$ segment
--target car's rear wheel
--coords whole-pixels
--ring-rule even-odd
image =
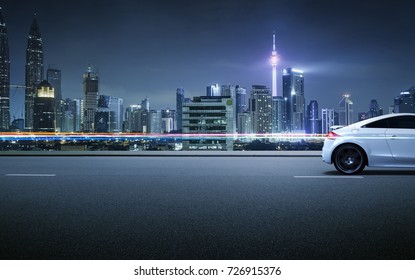
[[[355,145],[347,144],[339,147],[335,150],[334,155],[333,162],[336,169],[340,172],[344,174],[350,175],[357,174],[362,172],[366,165],[365,155],[362,149]]]

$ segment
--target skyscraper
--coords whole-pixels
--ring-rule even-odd
[[[281,96],[276,96],[272,98],[272,119],[273,117],[272,133],[281,133],[286,131],[286,99]]]
[[[150,106],[149,99],[147,96],[146,98],[142,100],[141,104],[142,108],[148,111],[150,111]]]
[[[62,124],[61,131],[64,132],[73,132],[77,131],[76,128],[77,105],[75,99],[73,100],[69,98],[67,98],[63,101],[62,110]]]
[[[246,90],[245,88],[238,85],[235,88],[235,96],[236,94],[235,101],[235,115],[237,132],[242,134],[241,130],[245,130],[246,129],[242,129],[242,124],[243,118],[239,118],[239,114],[243,114],[247,112],[247,105]]]
[[[339,125],[344,126],[345,126],[349,125],[353,123],[353,103],[350,99],[350,95],[348,94],[343,94],[341,100],[339,104]]]
[[[36,93],[36,88],[39,83],[43,80],[43,73],[44,69],[43,62],[43,47],[41,35],[37,21],[35,16],[33,20],[29,33],[26,53],[25,80],[26,89],[25,94],[25,130],[33,130],[34,101],[34,97]]]
[[[0,8],[0,131],[5,131],[9,129],[10,125],[10,64],[9,53],[8,38],[6,26],[3,16],[1,12],[1,6]]]
[[[274,97],[278,96],[277,91],[277,72],[276,68],[278,61],[278,57],[276,49],[275,38],[275,31],[273,34],[273,48],[271,57],[270,62],[271,60],[272,70],[272,96]]]
[[[318,107],[318,102],[315,100],[311,100],[308,106],[307,107],[307,120],[306,133],[313,134],[319,134],[321,131],[321,125],[319,120]]]
[[[376,99],[372,99],[370,102],[369,107],[369,113],[368,111],[369,118],[371,118],[379,116],[383,114],[383,110],[380,108]]]
[[[127,132],[138,132],[139,130],[140,125],[141,121],[141,105],[128,105],[130,106],[126,108],[125,117],[125,124],[124,131]]]
[[[162,110],[162,132],[170,133],[172,130],[177,130],[177,121],[176,112],[175,110],[165,109],[166,110]]]
[[[185,98],[185,92],[183,88],[177,88],[176,93],[176,103],[177,121],[177,129],[180,133],[182,130],[182,109]]]
[[[222,85],[220,88],[220,96],[223,96],[230,97],[234,99],[235,97],[235,86],[231,85]]]
[[[283,96],[286,100],[286,127],[287,131],[292,132],[304,132],[305,128],[305,109],[304,86],[304,82],[303,71],[293,68],[287,68],[283,70]]]
[[[272,123],[273,125],[272,116],[272,98],[270,90],[265,86],[257,85],[253,85],[251,90],[250,107],[251,118],[253,129],[252,127],[252,132],[255,133],[265,134],[266,133],[272,133]]]
[[[162,111],[160,110],[150,110],[149,113],[149,132],[152,133],[158,133],[156,134],[162,133]]]
[[[97,72],[93,72],[92,66],[89,66],[87,72],[83,76],[84,103],[84,107],[83,108],[84,112],[83,117],[83,127],[82,131],[87,132],[94,132],[95,114],[97,110],[98,101],[99,81],[99,77]]]
[[[220,88],[218,84],[213,84],[209,86],[207,86],[206,91],[206,96],[221,96]]]
[[[415,113],[415,87],[413,87],[405,91],[402,91],[398,97],[395,97],[394,102],[394,113]]]
[[[116,97],[109,96],[105,95],[100,95],[98,99],[98,106],[97,111],[95,115],[95,132],[122,132],[123,118],[123,99]]]
[[[63,104],[61,86],[61,70],[54,68],[49,67],[47,70],[47,81],[53,86],[55,93],[55,106],[56,114],[55,112],[56,118],[56,129],[57,131],[61,131],[62,126]]]
[[[335,114],[334,109],[331,109],[326,108],[322,109],[322,127],[321,132],[322,134],[326,134],[331,131],[331,129],[335,124]]]
[[[236,113],[243,113],[247,111],[247,104],[246,93],[246,89],[243,87],[238,85],[235,87],[236,99]]]
[[[55,124],[55,108],[54,89],[51,84],[45,80],[37,85],[36,89],[36,93],[34,97],[34,104],[33,127],[33,131],[38,132],[55,132],[56,127]]]

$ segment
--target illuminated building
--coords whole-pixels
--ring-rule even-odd
[[[213,84],[207,87],[206,96],[221,96],[220,88],[218,84]]]
[[[121,98],[113,97],[105,95],[100,95],[98,99],[98,104],[97,111],[95,114],[95,132],[122,132],[123,114],[123,101]]]
[[[326,108],[322,109],[322,127],[321,132],[322,134],[326,134],[331,131],[331,129],[335,124],[336,126],[335,118],[335,114],[334,109],[331,109]]]
[[[34,18],[30,29],[28,38],[26,54],[25,79],[26,90],[25,93],[25,129],[29,131],[33,129],[34,105],[34,99],[36,92],[36,88],[39,83],[43,80],[43,47],[42,40],[38,24],[36,18]]]
[[[141,132],[146,133],[150,131],[148,131],[149,125],[149,112],[147,109],[143,109],[141,105],[131,105],[126,109],[125,120],[125,131],[128,132]]]
[[[174,130],[177,130],[177,115],[175,110],[165,109],[167,110],[162,110],[162,132],[168,133]]]
[[[150,110],[149,113],[149,132],[151,133],[155,133],[159,134],[162,133],[162,111],[160,110]]]
[[[272,98],[272,121],[273,119],[272,128],[272,133],[281,133],[286,131],[286,99],[281,96],[276,96]]]
[[[353,119],[353,103],[350,99],[350,95],[348,94],[343,94],[341,100],[339,104],[339,125],[344,126],[350,125],[354,122]]]
[[[62,128],[62,113],[63,109],[62,108],[63,104],[61,86],[61,70],[54,68],[49,67],[47,70],[46,74],[46,78],[48,82],[52,85],[55,91],[55,95],[56,121],[56,130],[61,132]]]
[[[147,97],[143,100],[142,100],[141,104],[142,108],[148,111],[150,111],[150,107],[149,98]]]
[[[251,114],[252,128],[252,132],[261,134],[266,133],[272,133],[272,126],[273,122],[272,117],[272,98],[271,94],[269,90],[266,86],[258,85],[253,85],[251,90],[250,105],[249,110]]]
[[[55,104],[54,89],[50,83],[45,80],[36,86],[36,93],[34,99],[34,104],[33,127],[33,131],[38,132],[56,132],[55,117]]]
[[[74,132],[81,132],[81,125],[83,118],[82,112],[82,107],[83,99],[73,99],[74,104],[75,108],[74,121]]]
[[[141,113],[141,105],[130,105],[130,106],[126,108],[125,115],[125,123],[124,132],[137,132],[139,131],[138,126],[139,128],[138,121],[139,113]]]
[[[380,108],[376,99],[372,99],[370,102],[369,107],[369,113],[368,111],[369,118],[377,117],[378,116],[383,115],[383,109]]]
[[[94,132],[95,118],[95,114],[97,110],[99,89],[99,78],[98,73],[93,72],[91,66],[89,66],[87,72],[83,76],[83,89],[84,93],[83,106],[83,127],[82,132]]]
[[[247,107],[246,90],[245,88],[238,85],[235,87],[236,103],[236,112],[238,113],[242,113],[246,112],[248,108]]]
[[[183,88],[177,88],[176,93],[176,103],[177,121],[177,129],[180,133],[182,130],[182,107],[185,100],[185,92]]]
[[[124,119],[123,114],[124,109],[123,104],[123,99],[121,98],[115,97],[111,97],[110,100],[110,110],[116,113],[114,113],[115,118],[111,120],[110,131],[113,132],[122,132],[123,123]]]
[[[303,71],[293,68],[287,68],[283,70],[283,96],[286,101],[286,130],[289,132],[297,132],[304,133],[305,129],[305,109],[304,86],[304,80]]]
[[[247,105],[246,89],[245,88],[238,85],[235,88],[235,107],[236,113],[235,115],[237,116],[236,120],[236,124],[237,132],[240,133],[246,133],[241,130],[243,125],[242,122],[245,122],[243,118],[239,118],[239,114],[244,114],[246,113],[248,108]],[[244,128],[243,131],[247,131]]]
[[[150,131],[148,131],[149,125],[149,112],[147,109],[143,109],[141,105],[131,105],[126,109],[125,120],[125,131],[128,132],[135,132],[146,133]]]
[[[394,99],[394,113],[415,113],[415,87],[414,87],[402,92],[399,96]]]
[[[9,130],[10,124],[10,64],[9,53],[8,36],[5,22],[1,12],[1,7],[0,10],[0,131],[5,131]]]
[[[245,112],[243,113],[239,113],[237,114],[238,122],[237,120],[238,125],[237,130],[239,134],[251,134],[252,132],[252,126],[251,115],[249,112]]]
[[[320,134],[321,132],[321,126],[318,113],[318,102],[315,100],[311,100],[308,106],[307,107],[307,120],[306,133],[311,134]]]
[[[230,97],[234,99],[235,97],[235,86],[231,85],[222,85],[220,88],[220,96]]]
[[[192,102],[183,104],[182,123],[183,134],[200,134],[202,136],[189,139],[184,138],[183,143],[183,150],[200,150],[204,149],[227,150],[233,150],[233,137],[225,137],[209,139],[209,134],[232,134],[235,132],[234,121],[234,106],[233,101],[230,97],[214,96],[202,96],[200,97],[194,97]]]
[[[69,98],[67,98],[63,101],[62,110],[62,124],[61,131],[64,132],[74,132],[76,131],[75,127],[76,117],[77,112],[76,111],[77,104],[76,101]]]
[[[277,54],[275,40],[275,33],[274,31],[273,38],[273,48],[271,57],[270,62],[271,60],[272,70],[272,96],[274,97],[278,96],[277,91],[277,68],[276,70],[277,64],[279,59]]]

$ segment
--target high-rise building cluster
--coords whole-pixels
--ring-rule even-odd
[[[229,137],[221,138],[216,135],[238,135],[255,134],[259,135],[276,134],[325,134],[336,126],[347,126],[355,121],[382,115],[383,110],[375,99],[371,100],[367,112],[358,112],[358,118],[354,119],[353,103],[349,93],[342,94],[338,106],[334,108],[320,108],[317,99],[306,103],[303,71],[293,67],[282,69],[282,84],[278,85],[278,74],[277,67],[280,59],[276,46],[276,34],[272,35],[272,48],[270,62],[272,69],[271,89],[264,85],[252,85],[250,89],[240,85],[226,85],[213,84],[206,87],[206,94],[202,96],[186,97],[184,87],[176,88],[176,110],[150,108],[150,98],[146,96],[140,103],[125,106],[122,98],[100,93],[100,76],[91,64],[82,75],[83,93],[81,98],[64,98],[61,85],[62,71],[55,66],[49,66],[44,77],[44,55],[42,38],[36,14],[31,24],[27,41],[25,73],[25,85],[10,85],[10,65],[8,37],[5,21],[0,7],[0,131],[67,132],[102,133],[108,132],[155,133],[182,133],[191,135],[196,134],[204,135],[204,139],[195,137],[183,140],[183,149],[230,149],[235,138]],[[10,90],[14,87],[25,88],[24,118],[10,119]],[[393,106],[389,107],[389,112],[415,112],[414,100],[415,88],[410,88],[395,98]]]

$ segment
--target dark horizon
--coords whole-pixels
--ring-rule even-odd
[[[116,96],[124,99],[124,105],[137,104],[148,95],[151,107],[157,109],[174,108],[176,87],[184,87],[186,97],[205,95],[206,86],[214,83],[240,85],[249,91],[254,84],[261,84],[271,88],[271,66],[269,62],[272,48],[272,33],[276,31],[276,44],[280,62],[278,66],[278,91],[281,91],[282,68],[293,67],[304,70],[306,105],[312,100],[317,100],[320,108],[333,108],[337,110],[341,95],[348,91],[354,103],[354,115],[357,120],[357,113],[367,111],[371,99],[377,99],[386,114],[396,95],[415,84],[414,56],[415,34],[411,20],[412,2],[403,0],[391,2],[361,1],[237,1],[205,1],[197,3],[185,0],[148,2],[144,1],[98,1],[58,3],[48,0],[21,3],[6,0],[0,3],[8,32],[11,64],[11,84],[24,84],[25,51],[29,29],[35,13],[43,40],[45,73],[49,65],[62,70],[62,98],[82,98],[82,75],[91,63],[100,73],[100,94]],[[11,89],[11,117],[22,114],[24,110],[17,100],[23,100],[24,91]]]

